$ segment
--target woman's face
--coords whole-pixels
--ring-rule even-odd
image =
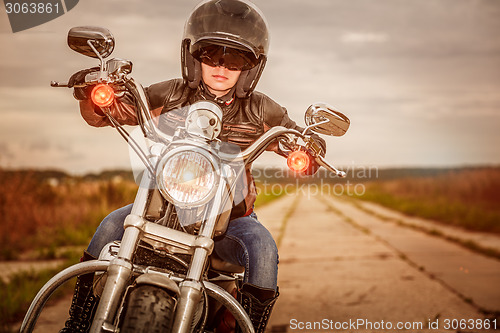
[[[228,93],[235,85],[237,82],[242,71],[233,70],[235,71],[229,70],[223,66],[212,67],[202,62],[201,65],[202,74],[202,78],[211,93],[217,97],[221,97]]]

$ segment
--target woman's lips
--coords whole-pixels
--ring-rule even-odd
[[[222,75],[213,75],[212,77],[218,81],[224,81],[228,79],[228,78]]]

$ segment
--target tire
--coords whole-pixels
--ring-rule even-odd
[[[128,301],[124,309],[124,314],[120,332],[125,333],[170,332],[172,324],[175,305],[176,301],[169,293],[162,289],[155,286],[147,285],[137,287],[132,291],[128,297]]]

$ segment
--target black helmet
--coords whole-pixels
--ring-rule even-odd
[[[246,66],[241,66],[242,70],[240,77],[236,85],[236,95],[241,98],[246,98],[253,92],[266,63],[269,44],[268,26],[265,18],[259,9],[249,1],[243,0],[206,0],[195,7],[189,16],[185,26],[181,48],[182,76],[190,88],[197,88],[201,79],[201,71],[200,58],[203,50],[208,46],[216,45],[239,51],[247,55],[243,58],[248,60]]]

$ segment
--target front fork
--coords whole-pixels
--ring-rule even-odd
[[[102,332],[115,332],[116,314],[127,286],[129,285],[132,274],[132,258],[136,248],[141,232],[140,226],[125,224],[125,229],[117,257],[111,261],[107,272],[108,276],[95,314],[93,323],[89,332],[95,333]],[[143,216],[145,211],[150,188],[154,185],[154,180],[147,171],[145,171],[132,208],[131,215]]]
[[[95,333],[116,331],[117,313],[126,289],[132,276],[132,258],[141,235],[143,225],[132,223],[124,223],[125,230],[117,257],[110,262],[107,278],[94,319],[90,332]],[[211,214],[198,235],[194,247],[194,251],[185,280],[180,283],[180,294],[173,325],[172,332],[181,333],[186,333],[190,332],[194,313],[198,306],[203,294],[203,284],[201,283],[206,263],[213,249],[213,235],[217,219],[215,214]],[[129,217],[143,217],[145,210],[150,188],[154,185],[154,180],[145,172]],[[224,194],[224,185],[220,184],[212,206],[220,208]]]
[[[198,237],[199,241],[193,255],[185,280],[180,283],[180,296],[174,319],[172,332],[179,333],[187,333],[191,331],[192,326],[193,316],[198,306],[203,294],[203,286],[202,282],[203,275],[208,258],[213,250],[213,242],[212,238],[215,230],[217,218],[217,214],[210,214],[210,215],[203,227],[200,231]],[[212,204],[212,209],[218,209],[222,206],[225,190],[225,185],[221,183]]]
[[[203,294],[203,286],[200,281],[186,279],[180,283],[180,294],[175,314],[172,330],[171,332],[186,333],[191,331],[193,319],[194,315]],[[203,256],[208,257],[208,255],[201,254],[197,256],[200,258]]]

